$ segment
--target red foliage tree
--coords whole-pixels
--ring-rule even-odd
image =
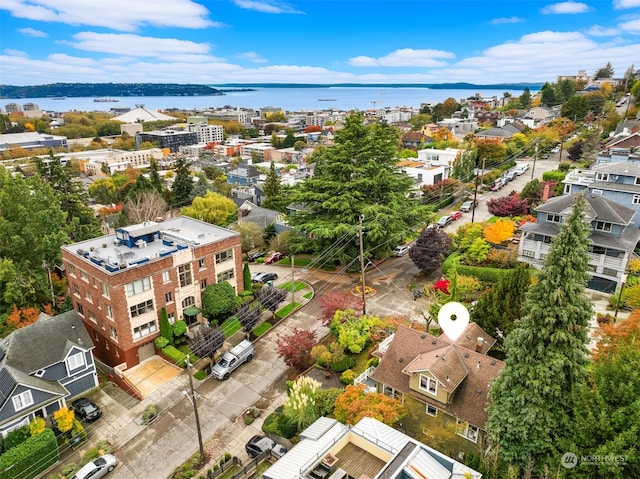
[[[323,326],[328,327],[333,319],[336,311],[341,310],[351,309],[357,312],[362,311],[362,301],[361,297],[356,297],[349,293],[336,290],[323,294],[319,299],[320,305],[323,314],[319,319],[322,323]]]
[[[364,417],[369,417],[374,418],[388,425],[392,426],[406,415],[407,413],[400,400],[388,397],[381,393],[365,393],[363,385],[349,385],[341,395],[337,397],[335,401],[334,414],[339,421],[348,424],[355,424]]]
[[[519,193],[514,191],[507,196],[491,199],[487,201],[487,207],[490,213],[495,216],[503,217],[522,216],[528,214],[529,210],[529,205],[528,201],[519,199]]]
[[[295,327],[289,335],[283,334],[277,336],[276,343],[278,352],[278,356],[282,358],[287,366],[301,370],[310,365],[311,361],[310,353],[312,348],[317,344],[317,333],[314,331],[310,331]]]
[[[30,307],[28,308],[18,309],[14,303],[12,310],[7,319],[7,324],[13,328],[18,329],[36,322],[41,311],[37,308]],[[46,305],[43,309],[46,314],[53,315],[53,311],[50,305]]]
[[[311,126],[307,126],[304,131],[305,133],[316,132],[321,132],[322,130],[323,129],[319,126],[313,125]]]

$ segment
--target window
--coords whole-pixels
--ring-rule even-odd
[[[130,312],[132,318],[145,313],[149,311],[153,311],[154,309],[153,300],[149,300],[130,307]]]
[[[34,402],[30,390],[21,393],[13,397],[12,399],[15,411],[21,410],[33,404]]]
[[[105,305],[106,311],[106,316],[111,319],[113,319],[113,311],[110,305]]]
[[[562,221],[562,216],[558,214],[554,214],[548,213],[547,216],[547,221],[557,223],[561,223]]]
[[[71,264],[68,265],[68,270],[70,275],[75,277],[76,276],[76,272],[75,265]]]
[[[81,270],[80,272],[81,276],[81,279],[87,282],[89,281],[89,277],[87,273],[86,272]]]
[[[636,177],[635,180],[635,185],[640,185],[640,177]]]
[[[179,281],[180,286],[183,287],[193,284],[192,283],[191,264],[187,263],[189,264],[182,265],[178,267]]]
[[[600,221],[597,221],[595,227],[596,230],[610,232],[611,230],[611,223],[604,222]]]
[[[175,322],[175,313],[168,313],[168,315],[167,315],[169,323],[172,324]]]
[[[435,407],[431,405],[427,405],[426,407],[426,411],[427,415],[435,417],[437,416],[438,409]]]
[[[45,369],[41,369],[34,373],[34,375],[35,377],[42,378],[46,372],[46,370]]]
[[[421,374],[420,377],[420,388],[426,391],[431,394],[436,395],[437,393],[437,380]]]
[[[189,296],[182,301],[182,307],[185,308],[195,305],[195,297],[191,296]]]
[[[151,289],[151,282],[149,277],[146,277],[127,284],[126,287],[127,296],[132,296]]]
[[[134,328],[134,333],[133,335],[134,339],[138,339],[147,335],[154,333],[157,329],[155,320],[150,322]]]
[[[201,285],[201,289],[203,289],[207,287],[207,279],[205,278],[206,279],[202,279],[201,282],[200,287]]]
[[[614,269],[610,268],[604,268],[603,270],[603,274],[608,276],[617,277],[618,271]]]
[[[233,251],[234,250],[230,249],[216,254],[215,256],[215,260],[216,264],[217,264],[233,259]]]
[[[535,258],[535,252],[531,250],[523,250],[522,253],[522,255],[526,257]]]
[[[606,255],[610,257],[616,257],[624,256],[624,252],[619,250],[609,249],[606,250]]]
[[[609,179],[609,174],[605,173],[597,173],[596,176],[596,180],[601,181],[608,181]]]
[[[117,331],[114,327],[110,327],[110,335],[113,340],[118,341],[118,335]]]
[[[83,366],[85,365],[85,361],[84,354],[80,352],[72,355],[67,358],[67,364],[69,368],[69,370],[73,370]]]
[[[234,271],[235,270],[232,269],[222,272],[217,275],[217,282],[220,282],[232,279],[234,278]]]
[[[168,303],[173,302],[173,293],[171,292],[169,292],[165,294],[165,302]]]
[[[479,436],[479,428],[470,424],[466,422],[459,422],[457,428],[457,432],[458,434],[475,443],[477,443]]]
[[[640,204],[640,195],[633,195],[632,201],[633,202],[631,203],[635,205]]]
[[[88,316],[91,321],[96,322],[96,317],[93,311],[89,311]]]
[[[594,253],[592,254],[602,255],[606,253],[606,248],[605,248],[601,246],[593,245],[589,247],[589,252]]]
[[[108,283],[102,282],[102,294],[103,296],[109,298],[110,296],[110,292]]]
[[[571,190],[571,184],[566,184],[564,188],[564,190],[563,194],[570,194]]]
[[[398,392],[393,388],[389,386],[385,385],[384,384],[383,390],[383,394],[388,397],[395,398],[399,397],[398,396]]]
[[[77,310],[80,315],[84,316],[84,314],[83,305],[79,303],[76,306]]]
[[[85,291],[85,298],[88,302],[93,303],[93,299],[91,294],[87,291]]]
[[[74,284],[76,283],[72,284],[73,294],[77,296],[79,296],[79,289],[77,285],[78,284]]]
[[[170,271],[166,270],[168,271],[163,271],[162,276],[163,283],[167,283],[171,281],[170,272]]]
[[[207,267],[206,266],[205,258],[200,258],[198,261],[199,269],[203,269]]]

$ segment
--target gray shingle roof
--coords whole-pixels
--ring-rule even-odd
[[[635,210],[628,208],[610,200],[598,196],[586,195],[587,207],[585,211],[585,216],[589,219],[627,226],[635,214]],[[574,203],[575,195],[565,195],[552,198],[536,208],[536,211],[565,215],[568,215]]]

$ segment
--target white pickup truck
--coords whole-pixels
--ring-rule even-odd
[[[212,369],[212,375],[219,380],[225,380],[229,378],[231,373],[241,365],[252,360],[253,356],[255,353],[255,349],[252,343],[245,339],[239,343],[220,357]]]

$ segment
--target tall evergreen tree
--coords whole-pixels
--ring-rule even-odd
[[[165,308],[163,306],[160,313],[160,332],[161,336],[167,339],[172,346],[174,339],[173,328],[169,322],[167,313]]]
[[[161,195],[164,195],[165,189],[161,178],[160,178],[158,165],[157,161],[152,159],[150,165],[149,174],[149,178],[150,182],[156,191]]]
[[[385,244],[387,253],[391,246],[409,236],[413,225],[425,219],[427,209],[408,197],[412,184],[411,178],[401,173],[396,165],[399,137],[397,130],[389,125],[378,123],[365,125],[363,113],[357,112],[348,116],[344,127],[336,132],[335,147],[324,150],[317,160],[314,175],[303,183],[294,195],[293,201],[304,205],[307,209],[288,218],[290,223],[298,230],[314,236],[313,246],[321,251],[339,239],[350,243],[340,252],[342,261],[354,258],[358,255],[358,220],[363,216],[365,251],[374,251],[374,255],[385,253],[385,249],[377,246]]]
[[[270,165],[270,169],[266,176],[263,191],[266,198],[262,201],[262,207],[276,209],[282,188],[280,176],[276,172],[273,160]]]
[[[588,250],[590,226],[585,220],[586,201],[583,195],[576,195],[572,209],[551,245],[538,281],[526,292],[524,307],[526,314],[517,324],[505,343],[507,357],[505,367],[500,376],[492,382],[486,429],[492,442],[497,445],[500,457],[508,463],[525,470],[541,471],[546,466],[558,466],[562,453],[558,444],[568,432],[571,418],[573,392],[585,383],[589,321],[592,316],[592,306],[585,294],[585,286],[587,282]]]
[[[528,87],[524,87],[522,94],[519,97],[520,102],[523,108],[524,109],[528,109],[531,105],[531,95],[530,91]]]
[[[176,176],[173,184],[172,195],[172,206],[177,207],[184,206],[190,203],[191,193],[193,189],[194,185],[193,181],[191,177],[188,163],[182,159],[178,159],[176,167]]]

